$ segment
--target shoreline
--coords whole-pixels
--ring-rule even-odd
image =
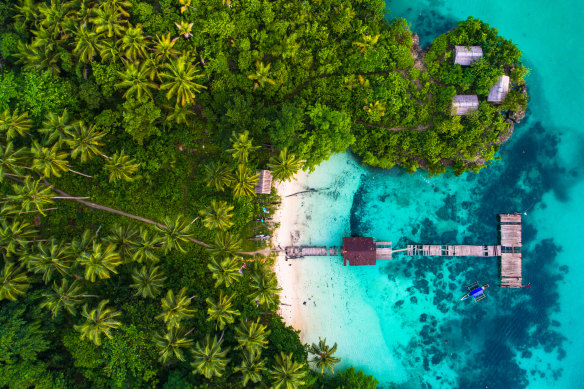
[[[301,206],[301,198],[297,196],[285,197],[305,190],[305,184],[308,173],[301,170],[294,175],[292,181],[275,183],[276,190],[281,199],[280,207],[274,214],[274,219],[279,225],[273,234],[272,247],[278,250],[297,243],[300,235],[298,223],[299,210]],[[282,318],[285,324],[291,326],[296,330],[300,331],[300,339],[304,342],[303,336],[306,326],[301,310],[302,302],[298,293],[299,277],[297,263],[292,259],[287,260],[284,252],[278,251],[276,260],[273,269],[277,276],[278,286],[282,289],[280,293],[280,305],[277,312]]]

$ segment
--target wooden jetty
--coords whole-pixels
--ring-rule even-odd
[[[291,246],[284,249],[286,256],[290,258],[301,258],[307,256],[335,256],[342,255],[344,265],[354,266],[375,265],[377,260],[391,260],[396,252],[404,251],[409,256],[468,257],[498,257],[500,266],[500,286],[506,288],[522,288],[522,261],[521,248],[522,244],[521,227],[521,214],[499,214],[499,245],[452,245],[430,244],[410,244],[405,249],[393,250],[391,241],[382,241],[374,242],[372,237],[343,237],[343,247],[309,246]]]
[[[500,220],[499,227],[499,236],[501,244],[500,267],[501,287],[508,288],[522,288],[522,259],[521,248],[522,244],[521,225],[521,214],[502,214],[498,216]]]
[[[500,245],[422,245],[419,244],[415,245],[407,245],[407,255],[412,256],[416,255],[427,256],[463,256],[486,257],[498,257],[500,254]]]

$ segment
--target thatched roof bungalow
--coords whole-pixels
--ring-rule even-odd
[[[487,101],[495,103],[500,103],[504,101],[509,91],[510,83],[510,77],[506,75],[502,75],[504,76],[500,76],[496,84],[490,89]]]
[[[483,52],[481,46],[472,46],[468,47],[464,46],[455,46],[454,53],[454,64],[458,64],[462,66],[468,66],[474,62],[478,61],[483,56]]]
[[[476,111],[478,109],[479,103],[477,95],[457,95],[453,97],[452,114],[457,116],[464,115],[470,112]]]
[[[255,193],[258,194],[271,194],[272,175],[271,171],[267,170],[262,170],[258,172],[260,175],[258,182],[256,184],[255,189]]]

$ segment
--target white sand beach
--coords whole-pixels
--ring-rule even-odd
[[[295,180],[291,182],[279,182],[275,184],[278,192],[282,199],[279,210],[275,212],[274,219],[281,225],[274,233],[272,244],[275,249],[282,249],[297,243],[299,238],[299,234],[298,223],[301,198],[299,196],[285,197],[305,190],[304,182],[309,173],[301,171],[294,176]],[[279,285],[282,290],[280,294],[281,303],[279,313],[282,317],[285,323],[301,331],[301,338],[306,327],[302,315],[301,307],[302,303],[298,294],[298,278],[297,267],[293,259],[286,260],[285,253],[280,252],[274,267],[278,280]]]

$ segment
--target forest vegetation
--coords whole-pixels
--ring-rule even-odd
[[[398,164],[412,172],[421,167],[436,175],[452,166],[455,172],[477,171],[496,155],[499,140],[511,130],[504,113],[526,109],[521,52],[486,24],[471,18],[434,42],[422,62],[416,61],[413,35],[404,19],[387,20],[383,0],[266,1],[262,0],[7,0],[0,3],[0,184],[2,191],[0,218],[0,385],[11,388],[153,387],[176,388],[302,387],[375,388],[375,379],[351,368],[338,371],[335,342],[302,345],[297,332],[278,317],[279,289],[265,241],[248,239],[253,236],[270,234],[277,225],[259,220],[264,205],[272,212],[279,195],[254,195],[258,169],[270,169],[277,180],[289,180],[298,169],[312,169],[335,153],[350,149],[369,165],[390,168]],[[449,116],[453,94],[474,92],[484,101],[488,88],[504,72],[511,75],[514,89],[503,104],[496,106],[482,102],[477,113],[462,118]],[[451,64],[451,52],[455,44],[482,44],[485,58],[466,69]]]

